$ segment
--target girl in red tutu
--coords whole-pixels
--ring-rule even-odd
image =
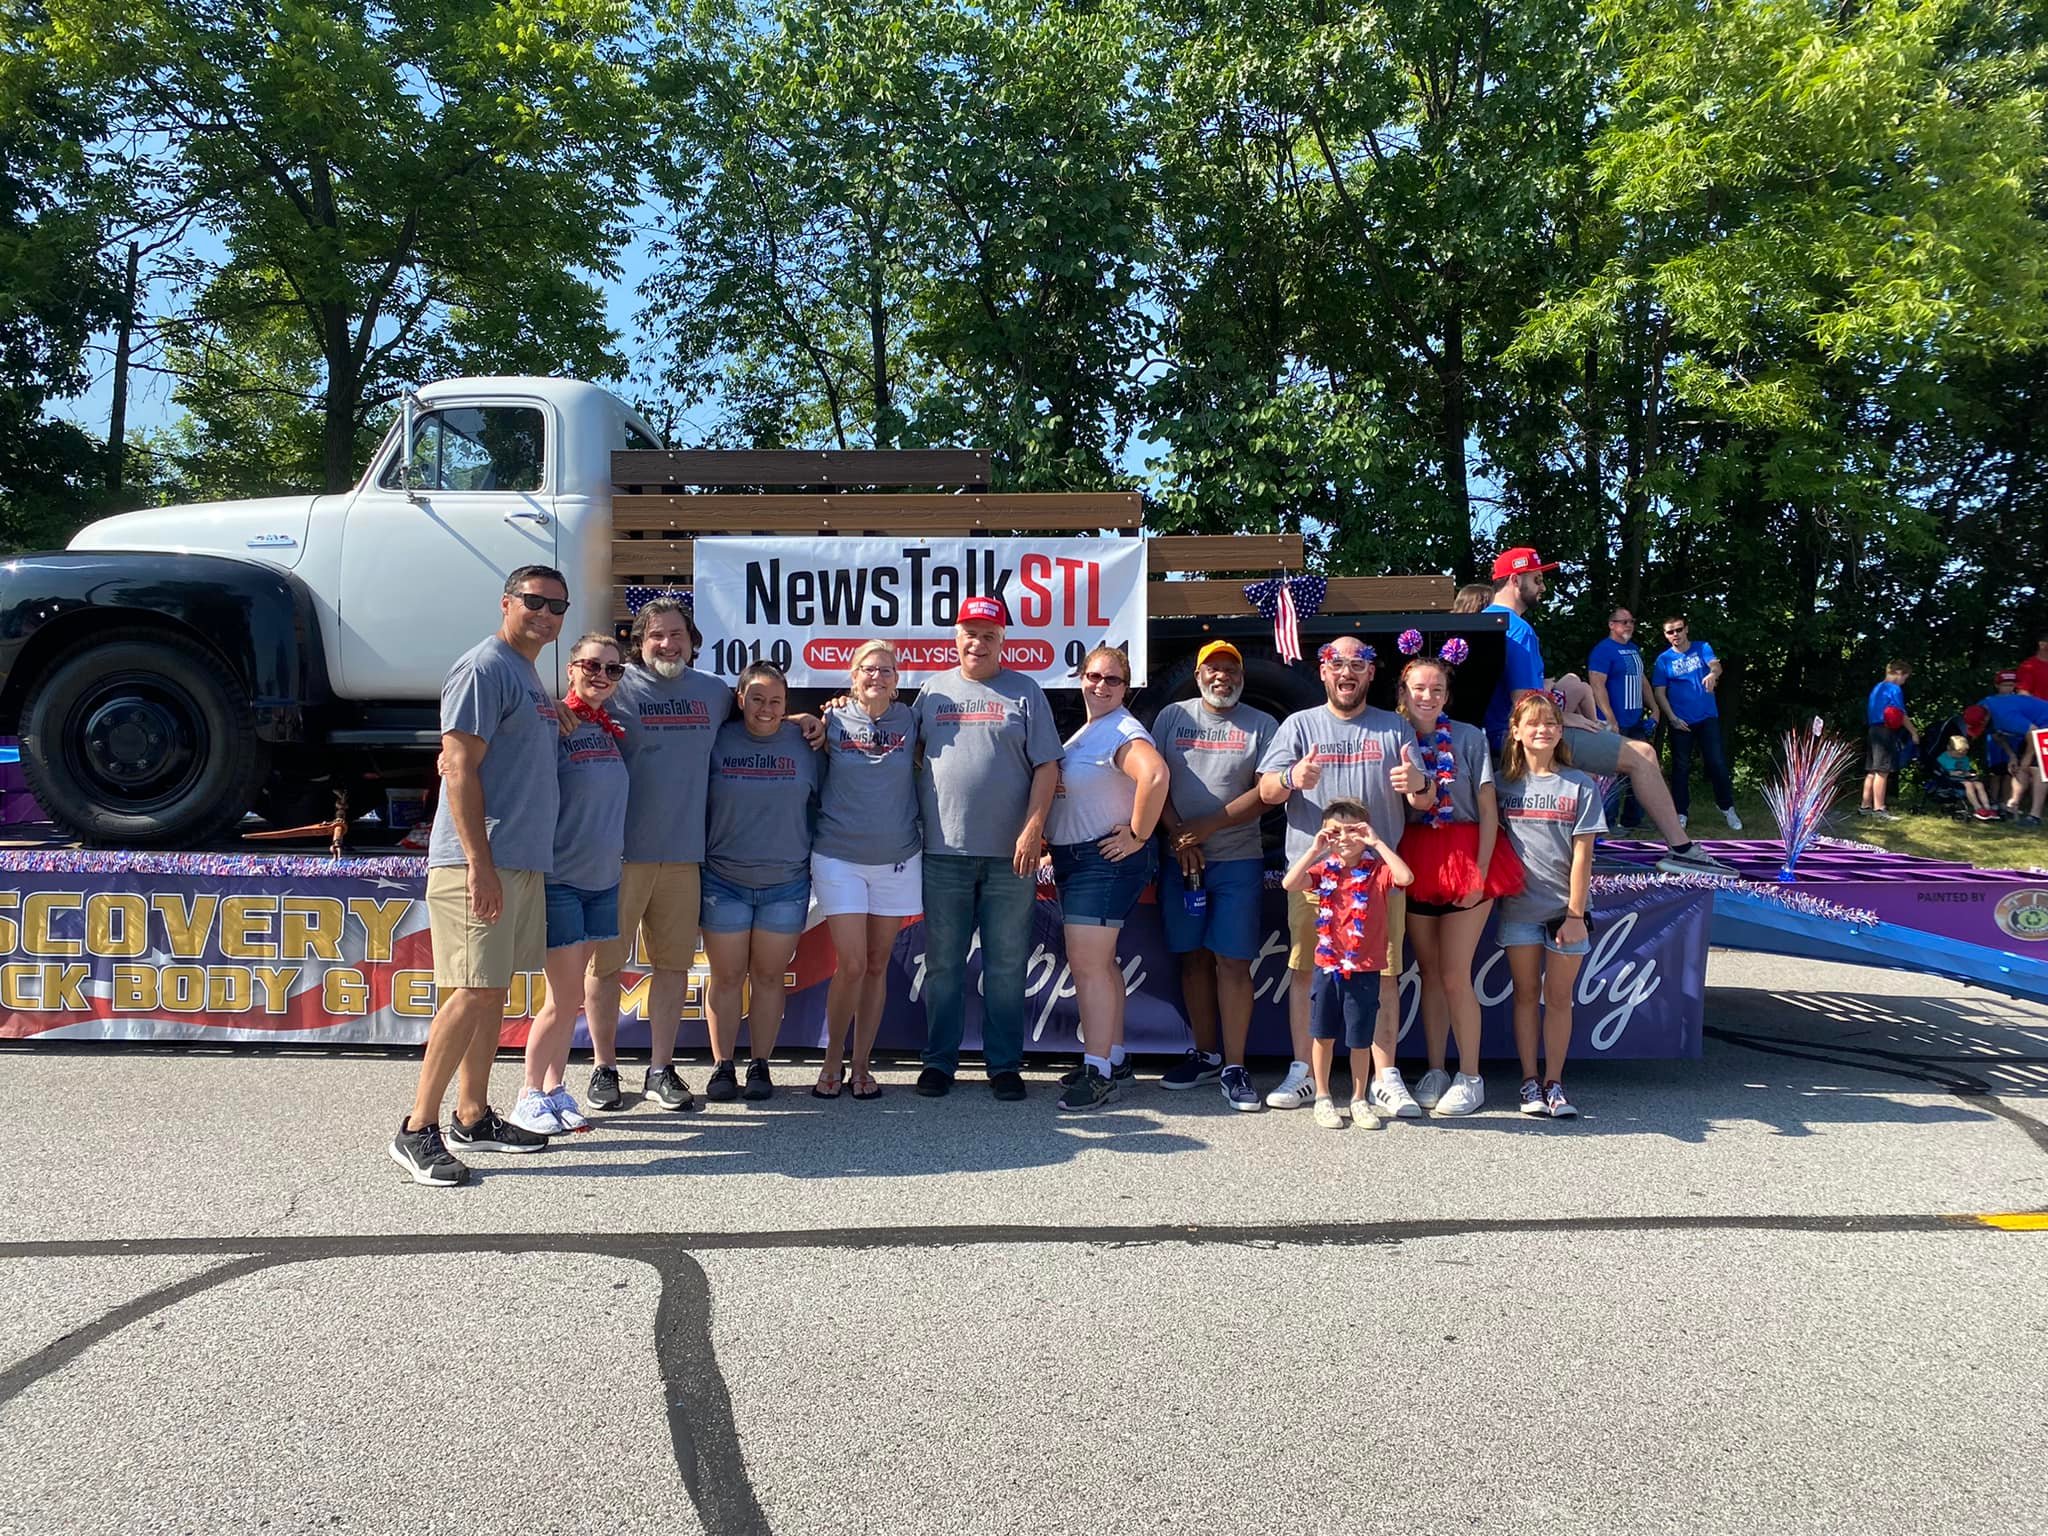
[[[1448,717],[1451,669],[1464,655],[1464,642],[1453,639],[1439,657],[1416,656],[1403,668],[1398,707],[1414,728],[1425,765],[1436,781],[1437,803],[1429,812],[1411,812],[1400,850],[1415,874],[1407,896],[1408,935],[1418,966],[1429,1069],[1415,1088],[1416,1101],[1439,1116],[1473,1114],[1484,1102],[1479,1056],[1481,1015],[1473,983],[1473,959],[1495,897],[1521,892],[1524,874],[1512,847],[1502,838],[1487,741],[1483,730]],[[1456,1034],[1459,1070],[1455,1078],[1445,1071],[1448,1037]],[[1403,651],[1420,650],[1422,636],[1410,630],[1401,637]]]

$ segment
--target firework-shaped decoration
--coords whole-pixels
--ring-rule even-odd
[[[1764,797],[1776,821],[1784,844],[1785,857],[1776,879],[1788,883],[1794,880],[1797,862],[1821,830],[1827,811],[1837,796],[1844,773],[1853,761],[1850,745],[1827,735],[1818,717],[1807,732],[1789,731],[1784,736],[1780,778],[1764,790]]]
[[[1445,641],[1439,652],[1440,659],[1452,667],[1459,667],[1468,659],[1470,652],[1469,644],[1462,637],[1453,637]]]
[[[1402,655],[1412,657],[1420,653],[1424,644],[1424,637],[1420,631],[1412,627],[1401,632],[1397,638],[1397,648]]]

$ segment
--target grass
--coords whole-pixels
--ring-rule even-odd
[[[1947,860],[1983,868],[2023,869],[2048,868],[2048,827],[2021,828],[2008,821],[1982,824],[1956,820],[1937,808],[1916,812],[1917,789],[1895,785],[1889,803],[1897,819],[1888,822],[1856,815],[1860,778],[1848,783],[1832,814],[1827,834],[1897,852]],[[1708,838],[1731,836],[1776,838],[1776,824],[1755,785],[1738,783],[1736,810],[1746,825],[1742,834],[1727,833],[1704,785],[1694,783],[1691,831]]]

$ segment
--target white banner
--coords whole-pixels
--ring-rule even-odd
[[[1146,678],[1146,555],[1140,538],[984,539],[705,537],[694,542],[694,615],[706,643],[696,665],[729,681],[754,660],[783,665],[794,687],[844,687],[853,650],[870,638],[888,639],[898,648],[900,683],[906,690],[959,664],[953,632],[960,604],[968,596],[996,596],[1009,613],[1003,665],[1030,675],[1044,687],[1078,687],[1081,660],[1096,644],[1115,644],[1127,650],[1135,684]]]

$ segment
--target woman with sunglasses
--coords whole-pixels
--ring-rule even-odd
[[[593,633],[576,640],[567,665],[571,684],[564,701],[572,728],[559,737],[556,762],[559,805],[555,825],[551,871],[544,884],[547,933],[545,957],[546,998],[535,1014],[525,1051],[525,1082],[511,1121],[529,1131],[551,1136],[590,1129],[564,1079],[574,1023],[585,996],[586,970],[597,943],[619,937],[618,896],[624,846],[628,775],[618,744],[625,730],[605,709],[625,671],[617,643],[607,635]]]
[[[1129,659],[1119,647],[1097,646],[1083,661],[1081,691],[1088,719],[1066,742],[1059,787],[1047,820],[1047,835],[1062,905],[1066,959],[1072,975],[1085,1053],[1083,1066],[1066,1077],[1058,1108],[1069,1111],[1094,1109],[1114,1098],[1120,1080],[1131,1075],[1123,1044],[1125,990],[1116,945],[1125,918],[1153,877],[1155,860],[1152,838],[1166,800],[1170,774],[1151,737],[1125,707],[1130,685]]]
[[[837,963],[826,996],[827,1049],[813,1096],[836,1099],[845,1085],[855,1100],[874,1100],[882,1091],[870,1072],[870,1057],[885,1005],[888,964],[903,919],[922,912],[922,834],[916,783],[917,721],[911,709],[897,701],[898,657],[889,642],[869,639],[851,657],[849,696],[825,708],[824,778],[810,873],[818,911],[832,935]],[[850,1076],[844,1067],[849,1030],[852,1036]]]

